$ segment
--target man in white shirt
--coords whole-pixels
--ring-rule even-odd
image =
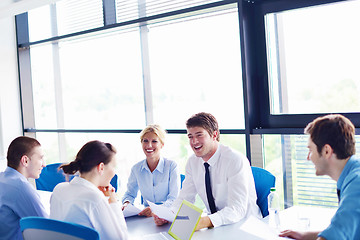
[[[201,112],[192,116],[186,123],[189,142],[195,154],[190,157],[187,163],[185,171],[185,178],[182,189],[172,208],[176,211],[184,199],[190,202],[194,203],[196,194],[198,194],[206,206],[209,215],[202,217],[197,226],[197,230],[208,227],[217,227],[222,225],[231,224],[236,222],[251,215],[261,218],[261,213],[259,208],[256,203],[257,198],[254,181],[250,165],[248,159],[243,155],[226,146],[219,143],[219,131],[218,124],[214,116],[208,113]],[[166,223],[166,221],[154,216],[155,224],[160,225]],[[208,167],[209,173],[205,174]],[[206,182],[211,182],[207,186]]]

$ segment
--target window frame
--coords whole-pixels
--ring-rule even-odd
[[[21,92],[21,96],[23,120],[24,125],[23,130],[24,135],[35,137],[37,132],[58,133],[60,154],[60,160],[65,161],[66,144],[62,133],[138,133],[143,129],[66,129],[60,124],[58,128],[48,129],[40,129],[35,127],[34,101],[32,95],[31,63],[30,62],[30,47],[47,43],[51,43],[57,48],[59,41],[66,39],[70,39],[86,35],[109,31],[126,26],[134,26],[140,28],[142,46],[143,70],[144,76],[143,80],[144,84],[145,120],[146,124],[153,123],[153,113],[148,109],[152,109],[152,102],[151,81],[147,74],[149,68],[146,24],[149,24],[180,17],[185,17],[191,14],[201,13],[206,11],[210,12],[214,10],[234,7],[238,5],[237,0],[228,0],[215,2],[159,14],[146,17],[144,14],[137,19],[124,22],[116,23],[116,5],[114,0],[103,0],[103,13],[104,25],[105,26],[58,36],[56,32],[53,37],[32,42],[29,39],[28,14],[24,13],[16,16],[18,56],[19,56],[19,80],[22,86]],[[55,88],[55,94],[57,102],[56,107],[61,112],[56,122],[63,123],[63,117],[62,110],[57,107],[62,106],[61,89]],[[247,139],[249,139],[249,132],[245,129],[221,129],[219,133],[226,134],[245,134]],[[186,129],[167,129],[168,134],[186,134]],[[56,79],[57,85],[61,84],[61,80]],[[251,157],[248,148],[247,153],[249,160]],[[59,66],[54,66],[54,68],[59,70]],[[55,60],[54,65],[59,62]],[[245,146],[250,149],[250,145]],[[50,9],[54,10],[54,6]]]
[[[312,1],[306,0],[296,0],[292,1],[280,0],[272,0],[266,1],[255,1],[242,3],[247,11],[243,11],[242,23],[244,27],[250,31],[243,31],[245,44],[243,51],[249,56],[257,56],[242,60],[248,62],[246,67],[247,75],[246,81],[248,86],[247,91],[247,95],[252,95],[253,97],[249,99],[248,108],[253,110],[248,112],[250,121],[251,133],[256,134],[297,134],[302,133],[307,124],[316,118],[327,113],[301,114],[271,114],[270,103],[267,62],[265,27],[265,14],[313,6],[317,6],[326,4],[347,1],[345,0],[316,0]],[[342,114],[352,121],[356,128],[360,127],[360,113],[331,112]],[[262,29],[262,31],[257,31],[252,29]],[[355,132],[360,133],[359,129]]]
[[[17,42],[18,50],[19,78],[21,89],[22,115],[23,121],[23,132],[35,136],[37,131],[42,132],[88,132],[124,132],[139,133],[141,129],[54,129],[36,129],[35,126],[32,93],[31,74],[29,54],[30,46],[57,41],[78,36],[105,31],[125,26],[139,26],[145,22],[150,23],[173,18],[177,16],[186,16],[192,12],[201,12],[209,9],[220,8],[236,4],[238,9],[241,52],[245,129],[221,129],[220,133],[231,134],[245,134],[246,144],[246,155],[251,162],[251,145],[259,145],[259,142],[251,140],[251,135],[264,134],[302,134],[305,126],[315,118],[325,114],[280,114],[274,115],[270,113],[270,102],[268,78],[267,60],[264,16],[269,13],[331,3],[341,2],[347,0],[296,0],[292,1],[282,0],[255,0],[251,1],[239,0],[225,0],[169,12],[124,22],[116,23],[115,4],[113,0],[103,0],[104,27],[101,27],[32,42],[29,41],[29,32],[27,18],[27,12],[16,16]],[[356,127],[356,133],[360,134],[360,113],[341,113],[350,119]],[[168,133],[186,133],[186,129],[168,129]],[[147,113],[147,123],[151,123],[152,113]],[[145,86],[146,95],[151,94]]]

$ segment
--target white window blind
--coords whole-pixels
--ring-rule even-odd
[[[336,182],[327,176],[316,176],[315,171],[315,167],[311,161],[307,160],[308,150],[307,146],[308,136],[304,135],[305,136],[298,136],[294,138],[295,152],[294,156],[295,164],[295,172],[296,176],[292,176],[296,179],[294,187],[294,201],[297,201],[297,205],[313,205],[327,207],[338,207],[338,200],[336,192]]]
[[[137,0],[139,1],[131,0],[116,0],[116,7],[117,21],[118,23],[136,19],[143,17],[147,17],[155,15],[173,11],[206,4],[218,1],[214,0]]]
[[[58,31],[58,35],[63,35],[76,32],[83,31],[89,29],[100,27],[104,26],[103,17],[103,6],[101,0],[64,0],[56,3],[57,17]]]

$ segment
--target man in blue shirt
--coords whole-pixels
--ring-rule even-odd
[[[305,128],[305,133],[310,135],[308,142],[308,146],[309,150],[308,159],[314,163],[316,171],[316,175],[327,175],[337,182],[337,189],[339,200],[339,207],[331,221],[331,223],[323,232],[297,232],[289,230],[284,231],[279,235],[296,239],[315,239],[319,240],[360,239],[360,158],[355,155],[355,129],[350,120],[340,115],[328,115],[316,119]]]
[[[28,182],[27,178],[39,178],[42,169],[45,165],[43,159],[44,155],[39,142],[35,139],[21,136],[13,140],[9,146],[7,154],[8,166],[5,171],[0,173],[0,240],[4,239],[23,239],[19,224],[19,220],[24,217],[31,216],[35,216],[48,217],[44,207],[40,201],[40,197],[32,185]]]

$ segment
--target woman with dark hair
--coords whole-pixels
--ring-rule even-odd
[[[109,184],[115,174],[116,162],[116,150],[111,144],[98,141],[92,141],[85,144],[78,153],[75,160],[60,167],[67,174],[74,174],[79,171],[80,176],[75,178],[70,182],[61,183],[56,186],[53,192],[51,199],[50,218],[76,223],[93,228],[99,232],[101,239],[128,239],[127,228],[121,208],[121,204],[117,201],[114,188]]]

